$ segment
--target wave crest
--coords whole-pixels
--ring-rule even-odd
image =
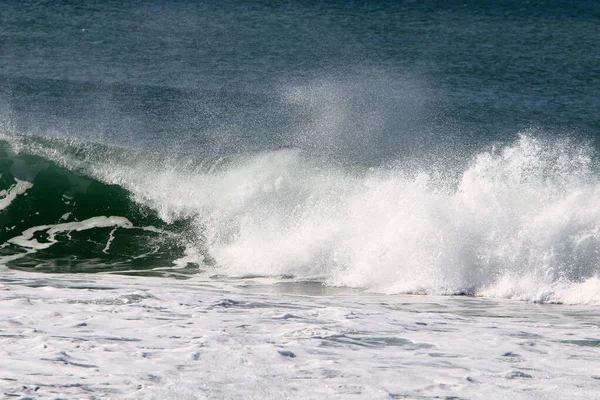
[[[181,245],[187,247],[186,254],[198,254],[198,263],[215,263],[219,273],[231,276],[292,276],[298,279],[321,279],[332,285],[352,286],[385,293],[457,293],[518,298],[537,301],[568,302],[598,302],[597,278],[600,267],[600,179],[594,152],[591,147],[566,140],[545,140],[527,132],[512,143],[479,153],[459,175],[446,178],[402,167],[368,168],[333,166],[324,161],[311,158],[298,149],[290,148],[215,161],[207,157],[190,160],[165,157],[158,162],[149,155],[97,155],[100,150],[75,143],[47,146],[24,144],[23,151],[41,154],[71,170],[85,170],[86,175],[107,185],[115,184],[136,202],[151,210],[166,224],[187,220]]]

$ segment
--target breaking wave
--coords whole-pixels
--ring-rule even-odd
[[[55,272],[80,272],[178,269],[188,273],[202,271],[235,277],[267,276],[320,280],[332,285],[355,287],[385,293],[407,293],[468,294],[516,298],[532,301],[600,304],[600,180],[596,156],[591,146],[567,140],[546,140],[529,131],[509,143],[477,153],[465,167],[453,172],[410,168],[399,162],[383,167],[333,166],[324,159],[309,156],[295,147],[218,159],[209,155],[178,157],[70,140],[11,135],[0,142],[0,258],[8,267]]]

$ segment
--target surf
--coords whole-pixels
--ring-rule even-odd
[[[600,266],[600,185],[597,156],[592,146],[566,139],[545,139],[531,131],[519,134],[514,141],[478,152],[457,172],[423,170],[397,162],[383,166],[360,167],[329,162],[292,147],[217,158],[199,154],[196,159],[119,148],[74,140],[19,136],[4,139],[2,165],[3,188],[1,243],[8,267],[63,272],[59,265],[69,265],[73,272],[125,271],[140,270],[153,271],[181,267],[192,272],[242,278],[261,276],[321,281],[333,286],[345,286],[383,293],[462,294],[517,298],[530,301],[582,303],[598,303],[598,273]]]

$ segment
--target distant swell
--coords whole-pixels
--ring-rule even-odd
[[[13,136],[3,145],[2,180],[0,249],[10,267],[62,271],[64,265],[88,264],[92,270],[160,268],[175,265],[195,265],[228,276],[278,276],[322,280],[332,285],[356,287],[386,293],[468,294],[516,298],[532,301],[600,304],[600,179],[595,152],[587,146],[566,140],[544,140],[529,132],[512,142],[477,154],[460,173],[427,173],[403,166],[365,168],[334,166],[292,148],[264,152],[215,161],[207,155],[184,159],[64,140]],[[34,227],[52,245],[27,247],[24,232]],[[57,225],[76,221],[98,222],[96,227],[77,230],[82,225]],[[102,216],[125,217],[113,224],[89,219]]]

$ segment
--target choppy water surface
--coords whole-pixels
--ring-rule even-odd
[[[42,398],[103,398],[194,399],[235,397],[242,394],[248,398],[406,398],[410,399],[431,398],[595,398],[600,371],[596,350],[600,342],[597,313],[587,307],[547,305],[463,297],[377,295],[327,289],[316,295],[311,283],[298,293],[298,284],[259,281],[203,282],[165,280],[158,278],[57,276],[44,279],[15,272],[0,285],[2,339],[4,351],[0,384],[6,396]]]
[[[457,2],[297,2],[273,5],[262,2],[82,2],[74,3],[5,1],[0,14],[0,289],[1,394],[17,398],[470,398],[595,398],[599,376],[596,306],[600,303],[600,227],[599,110],[600,8],[596,2],[508,2],[484,4]]]

